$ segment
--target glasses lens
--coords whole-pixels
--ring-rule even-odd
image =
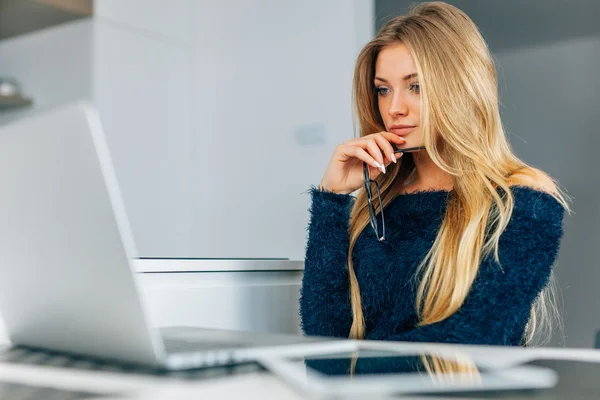
[[[376,181],[370,179],[367,163],[363,163],[364,185],[368,203],[370,224],[378,240],[381,241],[385,239],[385,229],[383,217],[383,210],[380,193],[379,186]],[[379,208],[381,224],[378,223],[373,201],[379,201]],[[378,197],[374,200],[373,198],[374,193]],[[379,230],[381,227],[381,233]]]
[[[379,240],[383,240],[385,235],[385,228],[383,218],[383,212],[379,187],[376,181],[370,181],[369,185],[371,193],[377,197],[373,199],[371,196],[367,196],[368,205],[369,207],[370,221],[371,225],[375,232],[376,236]],[[375,207],[375,202],[379,202],[379,218],[377,217]]]
[[[368,199],[372,199],[372,192],[370,186],[370,177],[367,164],[363,162],[363,171],[364,185],[366,193],[367,193]]]
[[[376,235],[378,235],[377,231],[378,231],[377,221],[374,208],[372,203],[371,200],[368,199],[368,204],[370,219],[370,224],[373,229],[374,230]]]
[[[383,208],[379,186],[377,183],[376,186],[377,201],[379,202],[379,211],[381,222],[381,233],[380,237],[378,234],[378,237],[380,241],[385,239],[385,228],[384,215]]]

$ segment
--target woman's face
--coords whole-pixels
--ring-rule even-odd
[[[398,135],[406,139],[406,144],[396,146],[399,148],[422,146],[422,135],[420,129],[420,88],[415,63],[407,47],[403,43],[383,48],[379,53],[376,62],[374,84],[378,101],[379,110],[387,131]]]

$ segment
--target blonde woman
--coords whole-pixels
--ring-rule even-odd
[[[542,321],[546,327],[554,319],[547,306],[551,292],[552,267],[558,253],[567,200],[549,175],[526,164],[513,153],[503,130],[498,107],[497,74],[490,52],[475,24],[460,10],[441,1],[419,4],[407,14],[390,20],[362,50],[357,59],[353,87],[355,111],[360,137],[341,144],[335,150],[318,188],[311,188],[312,205],[300,308],[302,326],[305,334],[363,339],[505,345],[528,344]]]

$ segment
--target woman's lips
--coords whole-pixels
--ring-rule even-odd
[[[416,126],[407,126],[403,127],[392,127],[389,131],[399,136],[404,136],[408,134],[416,128]]]

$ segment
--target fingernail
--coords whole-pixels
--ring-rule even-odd
[[[381,169],[383,174],[387,173],[386,172],[385,166],[383,165],[381,165]]]
[[[395,155],[392,153],[391,155],[391,159],[395,164],[397,161]]]
[[[377,168],[381,169],[382,168],[382,164],[381,166],[376,160],[374,163]]]

